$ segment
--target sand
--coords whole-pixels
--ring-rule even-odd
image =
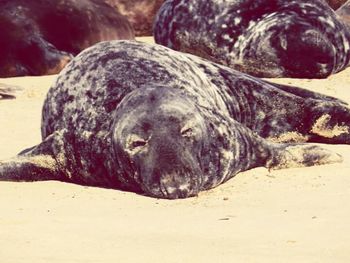
[[[350,262],[350,175],[350,146],[329,144],[328,148],[343,155],[344,159],[342,163],[313,167],[269,171],[264,168],[258,168],[240,174],[221,186],[201,194],[197,197],[181,200],[160,200],[122,191],[82,186],[52,181],[28,183],[0,182],[0,260],[5,263],[32,262],[85,262],[247,262]],[[0,82],[26,88],[16,100],[0,101],[0,160],[10,157],[24,149],[40,142],[40,122],[41,108],[46,92],[56,76],[0,79]],[[350,68],[325,80],[300,80],[284,79],[272,80],[281,83],[296,85],[340,98],[350,103]]]

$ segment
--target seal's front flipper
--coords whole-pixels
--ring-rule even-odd
[[[236,159],[234,159],[234,165],[238,171],[244,171],[256,167],[263,166],[270,169],[280,169],[287,168],[304,167],[342,162],[342,156],[323,147],[315,144],[307,143],[278,143],[272,142],[259,136],[243,126],[235,125],[233,131],[235,135],[234,136],[239,143],[234,144],[233,151],[235,153]]]
[[[14,99],[16,98],[16,94],[24,90],[23,89],[23,88],[17,86],[0,83],[0,100],[9,99]]]
[[[18,156],[8,160],[0,161],[0,181],[30,181],[55,180],[68,181],[64,179],[64,175],[59,168],[65,160],[62,154],[55,154],[56,151],[60,152],[61,148],[62,137],[65,131],[56,131],[56,132],[48,136],[43,142],[36,146],[22,151]]]
[[[277,144],[275,152],[274,150],[273,158],[266,163],[266,167],[272,169],[294,168],[299,167],[304,167],[342,162],[343,160],[342,156],[336,153],[314,144]]]
[[[15,158],[8,160],[4,161],[0,161],[0,181],[30,181],[53,180],[59,180],[59,172],[57,168],[56,161],[52,156],[48,155],[39,155],[37,156],[19,156]]]
[[[315,144],[303,143],[275,143],[261,137],[251,131],[242,125],[238,125],[232,122],[232,138],[236,139],[230,142],[233,144],[231,146],[233,159],[230,168],[231,173],[225,180],[240,172],[257,167],[265,167],[269,169],[280,169],[289,168],[304,167],[342,162],[343,158],[338,154]],[[222,154],[222,156],[229,156],[226,154]],[[224,168],[224,165],[219,166]]]

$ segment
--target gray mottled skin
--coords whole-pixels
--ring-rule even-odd
[[[242,171],[259,166],[278,168],[319,164],[340,161],[339,156],[312,144],[274,143],[263,138],[274,138],[289,132],[301,133],[306,141],[350,143],[348,131],[350,122],[350,112],[344,103],[336,99],[294,87],[272,84],[197,57],[177,52],[159,45],[153,45],[130,41],[115,41],[100,43],[84,51],[67,65],[49,91],[43,107],[42,128],[43,143],[24,151],[16,158],[0,163],[0,180],[38,180],[53,179],[90,185],[130,190],[161,198],[182,198],[195,195],[200,191],[214,187]],[[338,133],[330,135],[321,131],[334,129]],[[315,123],[322,128],[315,129]]]
[[[155,22],[154,33],[156,42],[171,48],[200,56],[249,74],[260,77],[287,77],[310,78],[324,78],[345,68],[349,63],[350,51],[349,46],[349,31],[342,22],[338,20],[333,10],[322,0],[289,1],[279,0],[250,0],[246,1],[234,0],[193,0],[167,0],[160,9]]]

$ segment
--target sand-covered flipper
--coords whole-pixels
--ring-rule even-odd
[[[234,125],[236,122],[232,122],[234,129],[232,131],[234,135],[235,141],[239,141],[242,143],[236,144],[236,148],[232,147],[235,158],[234,162],[236,166],[240,167],[240,171],[242,171],[259,166],[264,166],[270,169],[280,169],[287,168],[304,167],[342,162],[342,156],[319,145],[307,143],[276,143],[260,137],[245,127]]]
[[[52,156],[48,155],[39,155],[35,156],[19,156],[10,160],[0,161],[0,181],[31,181],[54,180],[59,180],[56,162]]]
[[[53,180],[57,180],[66,181],[62,173],[59,168],[59,164],[64,157],[60,156],[58,161],[58,157],[53,155],[53,146],[59,145],[55,142],[59,140],[58,136],[61,134],[55,133],[46,138],[43,142],[38,145],[23,151],[15,157],[7,160],[0,160],[0,181],[32,181]]]
[[[329,164],[342,162],[343,160],[342,156],[336,153],[317,145],[313,144],[290,144],[276,144],[276,151],[272,159],[266,163],[266,167],[270,169],[278,169],[291,168],[306,167],[310,166],[319,165]]]

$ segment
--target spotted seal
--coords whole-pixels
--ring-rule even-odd
[[[133,29],[127,19],[111,7],[99,0],[13,0],[11,1],[0,1],[0,77],[6,77],[28,75],[44,75],[58,73],[71,58],[82,50],[102,40],[123,39],[134,39],[134,34]]]
[[[151,36],[153,33],[153,25],[155,16],[159,9],[162,4],[163,4],[164,0],[104,0],[109,4],[115,8],[118,12],[127,17],[133,27],[135,31],[135,36]]]
[[[42,128],[42,143],[23,152],[16,158],[0,163],[0,180],[59,180],[82,184],[128,190],[160,198],[183,198],[196,195],[200,191],[212,188],[226,181],[238,173],[257,166],[276,168],[313,165],[341,161],[340,156],[313,144],[288,142],[278,143],[285,134],[295,134],[304,141],[338,143],[350,143],[349,127],[350,123],[350,109],[340,100],[294,87],[273,84],[197,57],[174,51],[162,46],[129,41],[113,41],[100,43],[84,51],[65,67],[48,93],[43,107]]]
[[[246,1],[232,0],[225,1],[203,0],[167,0],[160,9],[156,19],[154,33],[156,42],[174,49],[194,54],[231,67],[245,73],[260,77],[324,78],[345,68],[349,64],[350,52],[350,32],[337,17],[333,10],[322,0],[289,1],[279,0],[250,0]]]

